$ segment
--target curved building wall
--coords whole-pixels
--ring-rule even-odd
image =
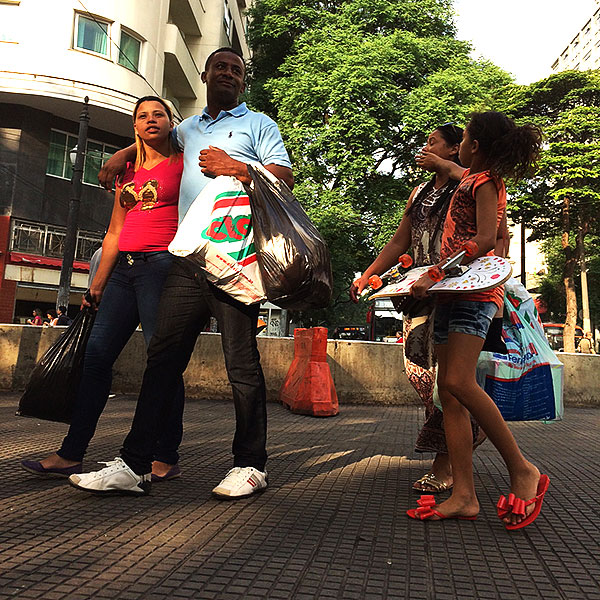
[[[51,106],[63,117],[75,119],[78,113],[66,104],[51,102],[50,99],[80,102],[85,95],[90,96],[90,105],[122,113],[128,118],[135,98],[153,93],[152,88],[162,94],[163,62],[160,38],[168,17],[168,0],[133,0],[118,2],[114,0],[86,0],[85,6],[91,14],[83,13],[81,3],[74,1],[23,0],[18,4],[0,4],[0,20],[14,32],[10,41],[0,44],[0,90],[2,94],[18,94],[21,103],[45,109]],[[105,55],[77,47],[78,21],[80,15],[95,25],[94,18],[101,25],[107,25]],[[118,63],[121,32],[123,28],[141,40],[139,75]],[[106,124],[108,129],[120,129],[122,119],[108,119]]]
[[[246,0],[0,0],[0,322],[23,321],[34,305],[49,306],[55,301],[71,188],[69,155],[76,142],[79,117],[85,96],[89,97],[89,128],[78,224],[77,270],[72,279],[72,290],[85,289],[86,260],[100,242],[109,221],[114,197],[98,186],[96,177],[99,166],[113,151],[130,143],[132,132],[131,114],[136,98],[154,93],[172,100],[179,119],[201,112],[205,104],[205,90],[199,76],[207,56],[219,46],[233,45],[247,57],[248,51],[244,37]],[[75,293],[73,303],[80,301]]]
[[[0,101],[6,101],[5,94],[18,94],[18,103],[46,109],[51,105],[62,117],[76,119],[77,113],[64,102],[80,101],[88,94],[91,105],[130,116],[134,100],[141,96],[155,93],[171,97],[183,117],[202,110],[206,98],[200,76],[205,59],[217,47],[231,44],[238,47],[247,57],[248,50],[244,37],[244,1],[204,0],[88,0],[83,3],[76,0],[5,0],[0,3]],[[93,36],[93,27],[107,40],[101,52],[78,47],[79,18],[91,25],[88,35]],[[140,44],[138,73],[119,63],[123,36]],[[124,120],[106,115],[106,128],[117,133]],[[107,34],[100,33],[103,26]]]

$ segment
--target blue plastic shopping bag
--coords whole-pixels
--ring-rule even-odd
[[[507,347],[508,354],[481,352],[477,367],[477,380],[497,405],[506,421],[521,421],[538,420],[549,421],[562,419],[564,411],[563,400],[563,366],[550,347],[539,322],[536,308],[531,297],[524,287],[514,279],[510,279],[505,285],[503,332],[503,339]]]

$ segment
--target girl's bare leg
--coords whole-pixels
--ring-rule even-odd
[[[467,411],[471,413],[504,459],[510,476],[511,490],[517,497],[527,500],[535,496],[540,475],[538,469],[524,458],[512,434],[495,404],[475,380],[476,363],[484,340],[475,336],[461,333],[449,333],[447,346],[437,346],[439,366],[438,386],[444,412],[444,423],[450,458],[453,470],[454,485],[451,497],[439,507],[440,512],[449,515],[459,514],[467,516],[476,512],[460,512],[468,507],[472,511],[477,504],[473,483],[472,462],[472,438],[466,427],[469,423]],[[511,514],[503,520],[507,523],[520,523],[522,517]],[[526,508],[527,515],[534,509],[532,505]]]
[[[474,488],[472,466],[472,431],[468,411],[449,392],[445,383],[448,371],[448,345],[438,345],[436,349],[438,360],[438,390],[444,413],[444,427],[453,476],[453,486],[451,496],[436,508],[445,516],[473,516],[478,514],[479,506]]]

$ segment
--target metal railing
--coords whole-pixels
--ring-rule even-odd
[[[64,253],[64,243],[66,235],[66,228],[39,223],[17,220],[13,220],[11,230],[10,251],[20,252],[54,258],[62,258]],[[97,233],[79,230],[77,234],[77,239],[75,259],[81,261],[89,261],[96,249],[101,245],[103,237]]]

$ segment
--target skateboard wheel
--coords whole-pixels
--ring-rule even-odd
[[[471,239],[463,244],[462,249],[464,250],[467,257],[473,256],[477,251],[478,247],[477,243],[472,241]]]
[[[437,266],[433,266],[427,272],[429,277],[436,283],[444,279],[445,275],[443,270]]]
[[[383,283],[382,279],[377,275],[373,275],[368,279],[368,283],[370,287],[374,290],[376,290],[382,287]]]
[[[410,267],[413,263],[413,260],[411,256],[407,254],[404,254],[399,257],[398,262],[399,265],[404,268]]]

